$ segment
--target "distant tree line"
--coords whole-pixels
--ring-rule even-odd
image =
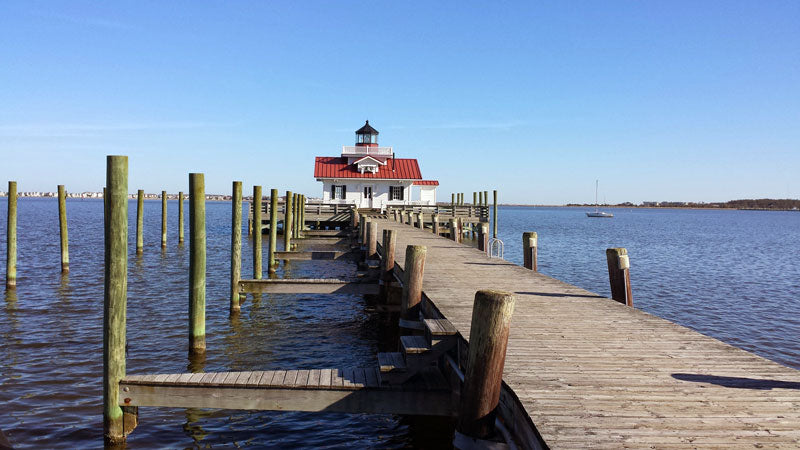
[[[606,207],[645,207],[656,208],[660,207],[665,208],[719,208],[742,209],[781,210],[800,210],[800,200],[794,199],[741,199],[724,202],[705,203],[703,202],[676,202],[672,201],[652,202],[643,202],[639,205],[628,202],[613,204],[606,204],[600,205]],[[594,204],[579,204],[571,203],[566,206],[594,207]]]

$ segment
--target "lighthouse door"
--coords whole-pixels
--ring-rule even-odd
[[[373,187],[371,186],[364,186],[364,193],[363,198],[362,207],[369,208],[373,208]]]

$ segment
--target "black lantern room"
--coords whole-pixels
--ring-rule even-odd
[[[355,132],[356,134],[356,146],[362,146],[377,147],[378,143],[377,139],[379,132],[372,127],[367,120],[364,126],[363,126]]]

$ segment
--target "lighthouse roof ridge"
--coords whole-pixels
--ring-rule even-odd
[[[371,134],[376,135],[380,133],[370,125],[368,120],[367,119],[365,125],[356,131],[356,134]]]

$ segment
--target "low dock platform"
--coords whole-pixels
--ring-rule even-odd
[[[521,445],[532,448],[800,448],[800,372],[673,323],[501,259],[489,259],[483,251],[434,235],[429,231],[381,218],[373,218],[380,229],[397,229],[396,273],[404,266],[404,248],[408,245],[425,245],[427,249],[423,283],[423,310],[426,316],[448,318],[464,340],[469,341],[474,294],[480,289],[498,289],[514,293],[516,301],[508,342],[499,413],[519,439],[526,420],[539,434]]]

